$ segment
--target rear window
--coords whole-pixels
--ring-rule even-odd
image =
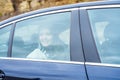
[[[89,17],[92,30],[94,39],[95,41],[98,52],[99,55],[102,63],[120,64],[120,8],[109,8],[107,9],[100,9],[88,10],[88,13]]]

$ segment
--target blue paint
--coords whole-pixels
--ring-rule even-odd
[[[120,80],[120,68],[116,67],[118,68],[113,67],[103,66],[90,66],[88,65],[86,66],[89,79],[90,80]]]
[[[86,80],[86,76],[84,68],[84,65],[80,64],[65,63],[53,62],[38,61],[22,60],[8,60],[10,59],[6,60],[6,59],[4,60],[0,59],[0,69],[2,69],[8,77],[9,76],[21,77],[28,78],[40,78],[44,80]]]

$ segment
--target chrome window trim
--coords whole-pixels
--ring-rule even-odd
[[[63,12],[67,12],[75,10],[78,10],[80,8],[73,8],[69,9],[57,10],[53,11],[43,12],[37,14],[33,14],[29,16],[26,16],[26,17],[14,20],[1,26],[0,27],[1,28],[8,25],[15,23],[19,21],[20,21],[31,18],[35,17],[40,16],[51,14]],[[29,12],[27,13],[23,13],[27,15],[28,14],[29,14]],[[31,12],[32,12],[32,11],[31,10]]]
[[[120,4],[116,4],[112,5],[103,5],[93,6],[81,7],[79,8],[82,9],[95,9],[108,8],[118,8],[116,7],[120,8]]]
[[[12,25],[13,23],[14,22],[10,22],[1,26],[0,27],[1,28],[5,27],[6,26]]]
[[[35,14],[34,16],[34,14],[30,16],[19,19],[14,21],[14,23],[27,19],[34,18],[34,17],[46,15],[51,14],[60,13],[64,12],[68,12],[79,9],[77,8],[73,8],[71,9],[67,9],[61,10],[49,11],[51,12],[47,11],[49,12],[43,12],[42,14],[42,12],[38,14]],[[27,14],[27,13],[26,12],[26,14]]]
[[[16,60],[23,61],[27,61],[40,62],[45,62],[56,63],[60,63],[64,64],[62,63],[69,64],[73,64],[80,65],[78,64],[84,65],[84,62],[80,62],[72,61],[67,61],[55,60],[43,60],[33,59],[21,58],[15,58],[11,57],[13,58],[7,57],[0,57],[0,59],[5,60]]]
[[[85,62],[86,65],[91,66],[98,66],[103,67],[101,66],[106,67],[111,67],[120,68],[120,65],[118,64],[113,64],[101,63],[97,63],[89,62]]]

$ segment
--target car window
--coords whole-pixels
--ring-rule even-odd
[[[102,63],[120,64],[120,8],[110,8],[106,9],[102,9],[88,10],[88,13],[91,25],[92,30],[96,45],[98,52],[99,55]]]
[[[17,23],[16,22],[16,26],[13,41],[12,53],[12,57],[25,58],[32,59],[49,60],[70,60],[70,35],[71,13],[69,12],[65,12],[63,13],[59,13],[51,14],[47,15],[39,16],[32,18],[21,21]]]
[[[7,57],[8,47],[8,42],[10,33],[11,25],[1,28],[0,29],[0,57]]]

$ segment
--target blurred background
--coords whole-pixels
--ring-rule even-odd
[[[20,14],[34,10],[41,9],[41,8],[45,8],[54,6],[58,6],[67,4],[71,4],[83,2],[97,1],[101,1],[99,0],[0,0],[0,21],[1,21],[10,17]]]

